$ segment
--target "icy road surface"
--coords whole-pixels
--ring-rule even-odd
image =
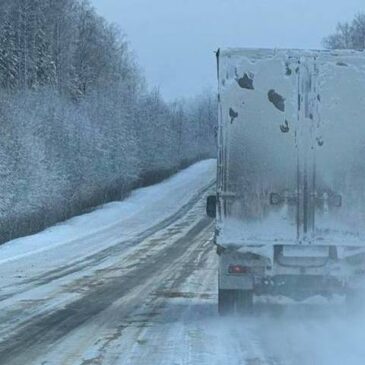
[[[251,317],[219,318],[216,311],[217,293],[217,259],[212,241],[213,222],[205,217],[205,197],[214,189],[215,161],[205,161],[194,165],[161,184],[136,191],[125,202],[109,204],[92,213],[71,220],[37,235],[8,243],[0,248],[0,364],[33,365],[97,365],[101,364],[132,365],[262,365],[267,364],[320,365],[365,365],[365,318],[359,314],[353,316],[347,313],[341,305],[324,303],[293,305],[260,304]]]

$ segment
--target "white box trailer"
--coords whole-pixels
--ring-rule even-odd
[[[286,295],[299,300],[315,295],[349,294],[353,292],[363,279],[365,271],[365,53],[354,51],[312,51],[290,50],[229,49],[218,51],[219,112],[217,196],[208,198],[208,215],[216,215],[216,241],[219,257],[219,309],[222,314],[238,309],[252,307],[253,295],[271,294]]]

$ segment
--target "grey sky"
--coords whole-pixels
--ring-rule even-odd
[[[200,92],[205,88],[215,86],[215,61],[213,52],[219,47],[235,46],[246,47],[273,47],[316,48],[320,47],[322,37],[333,31],[338,21],[350,20],[358,11],[365,10],[365,0],[187,0],[91,0],[99,13],[109,20],[118,24],[126,32],[150,85],[159,87],[165,98],[172,99],[176,97],[192,96]]]

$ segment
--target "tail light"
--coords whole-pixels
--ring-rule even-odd
[[[243,274],[251,272],[249,271],[251,270],[247,267],[240,265],[230,265],[228,269],[228,272],[231,274]]]

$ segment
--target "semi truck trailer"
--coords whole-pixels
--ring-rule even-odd
[[[207,214],[216,218],[215,241],[219,258],[219,280],[218,307],[220,314],[251,310],[255,298],[263,295],[286,296],[298,301],[317,295],[331,297],[338,294],[349,299],[362,291],[365,275],[365,53],[358,51],[317,51],[250,49],[226,49],[217,52],[219,92],[219,107],[217,185],[216,194],[208,197]]]

